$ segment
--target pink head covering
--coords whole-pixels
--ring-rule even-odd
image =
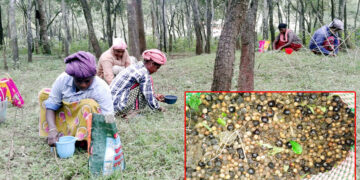
[[[115,38],[113,41],[112,49],[116,49],[125,50],[127,48],[127,44],[120,38]]]
[[[164,65],[166,63],[167,59],[165,54],[159,50],[157,49],[151,49],[149,50],[145,50],[142,55],[142,56],[144,59],[145,60],[151,60],[159,64]]]
[[[83,51],[79,51],[79,52],[72,54],[65,58],[64,63],[65,61],[66,67],[65,72],[71,76],[75,77],[76,78],[85,78],[93,76],[95,76],[96,72],[96,63],[95,56],[88,52]]]

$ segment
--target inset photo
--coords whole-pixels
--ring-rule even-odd
[[[259,179],[263,180],[298,179],[355,179],[355,154],[356,150],[355,109],[355,102],[356,93],[348,91],[344,92],[322,92],[318,91],[312,92],[302,92],[298,91],[286,92],[281,91],[257,92],[189,92],[185,92],[186,97],[185,118],[185,176],[187,180],[207,179],[211,180],[226,179]]]

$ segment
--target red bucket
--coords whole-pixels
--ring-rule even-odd
[[[285,53],[288,54],[292,54],[293,50],[292,48],[285,48]]]

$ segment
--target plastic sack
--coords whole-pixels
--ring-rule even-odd
[[[88,121],[88,126],[91,126],[91,138],[89,150],[90,157],[89,160],[89,168],[90,172],[94,175],[109,175],[116,171],[121,171],[125,169],[125,162],[123,150],[120,138],[119,134],[118,136],[116,125],[113,116],[109,118],[103,115],[92,113],[92,121],[90,124]]]

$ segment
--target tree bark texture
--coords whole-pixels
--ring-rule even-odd
[[[263,35],[263,39],[266,40],[269,38],[268,35],[268,21],[269,23],[268,16],[268,12],[269,8],[268,10],[267,0],[263,0],[263,16],[262,23]]]
[[[18,43],[17,30],[15,18],[16,17],[15,10],[15,6],[16,0],[10,0],[9,3],[9,30],[11,31],[9,31],[11,39],[12,52],[14,64],[13,65],[14,69],[18,69],[19,67],[19,60],[18,47]]]
[[[233,74],[233,68],[235,57],[235,49],[236,39],[240,32],[240,28],[242,25],[246,16],[248,4],[248,0],[232,0],[230,8],[226,16],[225,22],[220,35],[216,56],[214,68],[213,80],[211,90],[214,91],[228,91],[231,89],[231,85]]]
[[[70,32],[68,24],[67,13],[66,3],[65,0],[62,0],[61,3],[62,14],[64,25],[64,30],[63,30],[65,33],[65,37],[63,39],[64,44],[64,48],[65,56],[68,56],[69,54],[69,46]]]
[[[241,45],[242,43],[241,54],[240,65],[239,69],[238,88],[239,91],[253,91],[254,89],[254,71],[255,51],[256,33],[255,29],[256,23],[256,16],[258,5],[258,0],[252,0],[250,4],[250,8],[247,13],[246,19],[242,28],[241,37]]]
[[[146,49],[146,39],[144,27],[143,9],[142,8],[142,0],[136,0],[136,15],[138,31],[139,35],[138,34],[139,40],[139,45],[140,53],[144,52]]]
[[[275,31],[273,23],[273,0],[267,0],[268,5],[269,9],[269,23],[270,29],[271,41],[271,45],[274,42],[275,38]],[[274,48],[273,46],[272,48]]]
[[[207,33],[206,38],[205,53],[206,53],[210,54],[211,52],[210,48],[211,46],[212,29],[212,25],[213,13],[213,0],[206,0],[206,5],[207,9],[206,14],[206,31]]]
[[[28,62],[32,62],[32,48],[33,40],[31,24],[31,14],[32,0],[27,0],[27,46],[28,50],[27,48],[28,54]],[[0,13],[1,15],[1,11]]]
[[[40,33],[40,44],[42,45],[43,49],[43,53],[46,54],[51,54],[51,50],[50,45],[48,38],[47,29],[47,24],[46,17],[44,9],[44,1],[42,0],[37,0],[38,10],[39,15],[39,19]]]
[[[80,0],[81,4],[84,14],[87,25],[88,31],[89,39],[91,42],[92,47],[95,52],[96,57],[98,58],[101,56],[102,52],[95,34],[95,31],[94,31],[92,19],[91,12],[90,8],[87,2],[87,0]]]
[[[108,46],[110,47],[112,46],[113,28],[112,30],[111,19],[111,1],[113,0],[106,0],[105,2],[106,18],[106,22],[107,38]]]
[[[128,33],[129,47],[129,51],[130,55],[136,57],[138,61],[140,58],[139,38],[138,35],[139,35],[138,31],[136,15],[136,0],[128,0],[127,2],[128,20]]]
[[[196,55],[199,55],[203,53],[203,42],[200,18],[200,14],[198,10],[198,0],[192,0],[193,19],[193,21],[195,30],[196,40]]]
[[[334,1],[336,0],[331,0],[331,19],[332,21],[335,17],[335,6],[336,6]]]
[[[4,38],[3,29],[2,22],[2,18],[1,13],[2,15],[1,7],[1,3],[0,6],[0,48],[1,50],[3,43],[4,45]]]

